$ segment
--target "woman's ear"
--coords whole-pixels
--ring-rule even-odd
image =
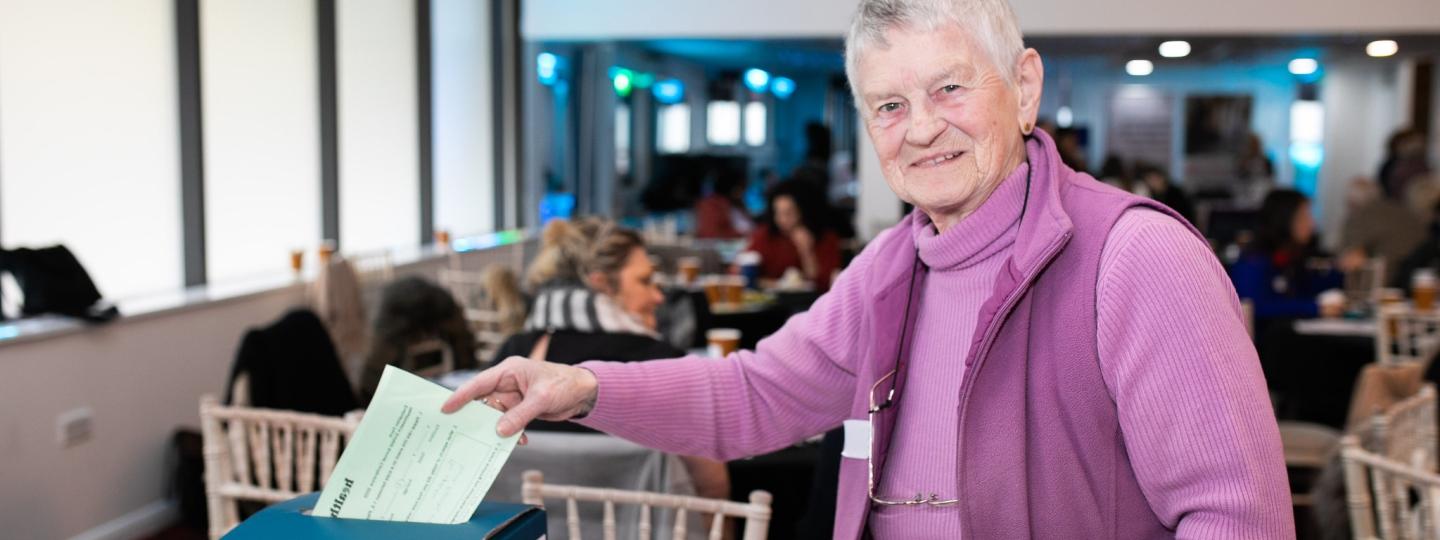
[[[1019,98],[1017,123],[1025,134],[1029,134],[1036,124],[1043,86],[1044,72],[1043,64],[1039,54],[1035,49],[1029,48],[1024,51],[1020,57],[1016,69],[1016,84]]]

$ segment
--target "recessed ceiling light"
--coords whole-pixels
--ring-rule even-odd
[[[1154,68],[1152,62],[1148,60],[1130,60],[1125,67],[1127,73],[1132,76],[1147,76],[1151,74]]]
[[[1298,75],[1309,75],[1315,73],[1319,67],[1318,61],[1311,58],[1297,58],[1289,61],[1288,68],[1291,74]]]
[[[1067,106],[1063,106],[1058,109],[1056,116],[1056,125],[1060,128],[1070,128],[1073,124],[1073,112],[1071,108]]]
[[[1185,41],[1175,40],[1177,41],[1167,41],[1160,44],[1158,49],[1161,56],[1167,58],[1182,58],[1188,56],[1191,51],[1191,45]]]
[[[1377,40],[1369,43],[1366,47],[1366,53],[1372,57],[1387,57],[1392,56],[1398,52],[1398,45],[1396,41],[1392,40]]]

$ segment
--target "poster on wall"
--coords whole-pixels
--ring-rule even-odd
[[[1237,159],[1242,153],[1249,138],[1253,97],[1246,95],[1193,95],[1186,98],[1185,107],[1185,134],[1184,143],[1186,184],[1193,190],[1206,189],[1230,189],[1237,180]]]
[[[1128,163],[1144,163],[1170,170],[1172,163],[1173,102],[1171,96],[1153,86],[1127,85],[1119,88],[1111,95],[1109,121],[1107,132],[1107,153],[1119,157]]]

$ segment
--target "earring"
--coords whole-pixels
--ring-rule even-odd
[[[1032,125],[1027,122],[1022,125],[1022,133],[1025,135],[1031,135],[1034,129]]]

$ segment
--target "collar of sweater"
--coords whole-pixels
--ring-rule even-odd
[[[942,233],[938,233],[931,219],[922,212],[916,213],[912,233],[921,261],[933,270],[964,269],[979,263],[1013,245],[1025,196],[1029,164],[1022,163],[997,187],[977,210]]]

